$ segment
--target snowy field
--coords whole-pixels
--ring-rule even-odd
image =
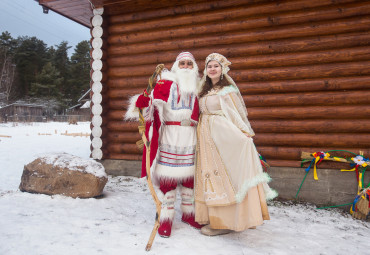
[[[53,123],[12,124],[14,123],[0,124],[0,135],[9,137],[0,137],[0,254],[33,255],[113,254],[156,254],[161,255],[172,254],[202,254],[206,255],[229,254],[357,254],[370,254],[370,222],[355,220],[335,209],[325,210],[318,210],[311,206],[301,205],[289,205],[273,202],[269,207],[271,219],[255,229],[216,237],[202,236],[199,231],[191,228],[180,221],[179,202],[176,206],[176,215],[171,237],[166,239],[156,236],[150,253],[144,250],[154,223],[155,206],[144,180],[131,177],[109,177],[103,197],[98,199],[74,199],[68,197],[23,193],[18,190],[24,165],[32,161],[38,154],[48,152],[65,152],[88,159],[90,152],[90,138],[84,136],[76,137],[60,135],[64,133],[89,132],[89,123],[80,123],[73,125]]]

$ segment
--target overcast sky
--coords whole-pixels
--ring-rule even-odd
[[[44,41],[49,47],[52,46],[57,45],[62,41],[68,41],[68,45],[72,47],[69,52],[70,56],[74,52],[74,48],[81,40],[90,40],[90,31],[89,29],[50,10],[48,14],[44,14],[42,8],[38,3],[38,1],[32,0],[0,0],[0,8],[1,12],[0,17],[0,33],[8,31],[14,39],[20,36],[35,36],[39,39]]]

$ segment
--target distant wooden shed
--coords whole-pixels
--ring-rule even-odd
[[[159,1],[137,0],[90,0],[91,4],[85,0],[39,0],[40,4],[91,28],[92,40],[92,108],[93,124],[92,156],[105,160],[141,161],[141,152],[134,143],[139,139],[137,124],[122,121],[129,96],[143,91],[151,74],[158,63],[164,63],[169,69],[180,51],[189,51],[193,53],[201,70],[203,70],[205,57],[213,51],[223,54],[232,62],[230,74],[238,84],[248,109],[250,121],[256,133],[254,140],[258,150],[273,167],[300,167],[301,151],[311,152],[338,149],[370,154],[370,2],[351,0],[251,0],[211,1],[167,0]],[[335,163],[322,163],[323,168],[339,168]]]
[[[26,103],[13,103],[0,108],[0,116],[3,121],[13,120],[16,121],[42,121],[42,116],[44,115],[45,111],[45,107],[41,105],[30,104]]]

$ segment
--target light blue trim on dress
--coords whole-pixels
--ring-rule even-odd
[[[252,180],[245,182],[242,186],[240,190],[235,196],[236,202],[239,203],[243,201],[247,193],[251,188],[256,186],[261,183],[267,183],[271,181],[271,178],[267,173],[263,172],[254,177]],[[271,200],[276,197],[278,196],[278,194],[275,190],[271,189],[269,190],[264,190],[265,192],[266,200]]]
[[[238,93],[239,91],[235,86],[231,85],[224,87],[216,94],[223,96],[233,92]]]

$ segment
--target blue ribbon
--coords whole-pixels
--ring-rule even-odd
[[[306,172],[310,172],[309,171],[315,161],[315,157],[311,162],[309,166],[305,169]]]
[[[355,210],[355,206],[361,196],[359,195],[358,194],[355,198],[355,199],[352,205],[352,208],[351,208],[353,212],[357,211]]]

